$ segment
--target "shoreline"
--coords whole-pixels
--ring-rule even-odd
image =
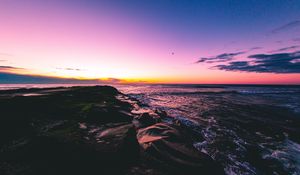
[[[73,87],[41,88],[6,90],[0,91],[0,108],[3,114],[1,118],[1,134],[2,140],[0,144],[0,171],[12,174],[93,174],[101,173],[108,174],[197,174],[224,174],[223,168],[209,156],[193,147],[192,131],[185,127],[178,121],[174,119],[170,122],[164,122],[164,118],[169,118],[164,111],[139,111],[139,102],[121,93],[116,89],[110,86],[93,86],[85,87],[77,86]]]

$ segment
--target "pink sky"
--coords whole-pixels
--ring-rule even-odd
[[[259,53],[268,53],[272,50],[290,46],[294,44],[290,37],[281,34],[274,36],[264,35],[266,28],[260,32],[253,32],[248,35],[244,32],[238,34],[226,33],[227,27],[221,28],[220,32],[210,33],[208,29],[200,30],[191,37],[187,29],[181,29],[179,24],[177,29],[173,24],[163,23],[143,16],[139,17],[138,14],[129,13],[128,9],[118,8],[112,5],[95,10],[94,8],[60,3],[43,3],[35,1],[26,3],[19,1],[0,2],[0,20],[1,24],[0,31],[0,66],[9,66],[23,69],[10,69],[9,72],[27,74],[89,79],[94,78],[115,78],[130,81],[146,81],[152,83],[213,83],[222,84],[226,83],[235,84],[243,83],[266,84],[300,84],[300,73],[262,73],[218,70],[210,68],[219,63],[211,64],[206,63],[194,64],[200,57],[210,57],[224,53],[248,50],[252,47],[258,46],[263,48],[235,57],[234,59],[241,60],[247,60],[247,55]],[[274,41],[281,40],[284,36],[289,39],[282,44]],[[1,71],[8,72],[7,68]]]

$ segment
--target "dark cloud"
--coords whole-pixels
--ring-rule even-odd
[[[8,60],[0,60],[0,62],[3,62]]]
[[[44,84],[42,83],[62,84],[102,84],[111,84],[120,83],[123,81],[120,79],[110,78],[105,80],[95,79],[90,79],[86,80],[69,78],[50,77],[44,76],[29,75],[13,74],[15,73],[0,72],[0,84],[20,83],[37,83]]]
[[[289,46],[291,47],[286,47],[279,49],[271,51],[272,52],[282,52],[295,49],[299,48],[300,46]]]
[[[27,75],[15,73],[10,73],[17,70],[21,70],[25,68],[22,68],[3,65],[1,66],[0,67],[0,84],[7,83],[7,84],[14,83],[43,83],[72,84],[94,84],[98,83],[109,84],[114,84],[124,82],[124,80],[120,79],[112,78],[108,78],[104,80],[100,79],[88,79],[82,80],[84,79],[67,78],[53,77],[47,76],[31,75]]]
[[[0,66],[0,72],[1,70],[14,69],[24,69],[22,68],[10,66]]]
[[[218,65],[213,68],[216,68],[221,70],[232,71],[252,72],[265,73],[300,73],[300,51],[296,51],[298,52],[283,53],[269,54],[258,54],[247,56],[251,60],[247,61],[238,61],[230,62],[229,64],[225,65]]]
[[[210,63],[223,62],[227,61],[231,61],[235,56],[240,55],[246,53],[244,52],[237,52],[235,53],[224,53],[213,57],[205,58],[201,58],[197,61],[194,63],[205,63],[203,62]]]
[[[249,49],[249,51],[258,50],[258,49],[262,49],[262,47],[253,47]]]
[[[273,34],[285,31],[290,29],[299,27],[300,26],[300,22],[299,20],[295,20],[295,21],[290,22],[286,24],[272,30],[271,33]]]
[[[16,84],[20,83],[22,84],[27,83],[31,83],[36,84],[34,83],[39,83],[44,84],[42,83],[59,84],[100,84],[114,84],[127,82],[124,80],[115,78],[97,79],[85,79],[67,78],[53,77],[49,76],[35,75],[22,74],[16,73],[11,73],[17,70],[23,70],[24,68],[3,65],[1,66],[0,67],[0,84],[7,84],[16,83]],[[71,69],[74,70],[78,70],[76,69]]]

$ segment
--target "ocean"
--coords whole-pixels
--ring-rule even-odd
[[[131,98],[139,101],[139,110],[147,112],[157,110],[164,111],[172,118],[178,120],[195,133],[194,137],[200,136],[205,138],[205,141],[199,142],[195,142],[194,146],[200,151],[207,153],[224,167],[226,174],[230,175],[241,174],[247,174],[251,175],[258,174],[300,174],[300,86],[234,85],[184,85],[175,84],[171,85],[112,85]],[[53,84],[47,85],[28,84],[26,85],[0,85],[0,90],[21,88],[70,86],[75,86],[62,84],[58,85]]]

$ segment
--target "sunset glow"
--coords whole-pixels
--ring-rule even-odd
[[[251,55],[260,54],[274,54],[283,53],[296,54],[290,61],[296,60],[299,55],[300,4],[295,1],[290,1],[283,4],[275,3],[271,5],[267,2],[262,2],[259,6],[255,6],[251,2],[218,4],[224,6],[224,11],[217,10],[214,3],[191,1],[187,2],[183,1],[134,1],[127,3],[123,1],[37,1],[5,0],[0,2],[0,72],[7,73],[82,79],[119,79],[124,82],[170,83],[237,84],[300,84],[300,68],[295,68],[288,70],[277,65],[267,70],[256,70],[245,68],[220,67],[219,65],[227,65],[234,61],[251,61]],[[202,62],[200,58],[211,58],[224,54],[228,55],[216,61],[209,59]],[[295,62],[293,66],[299,67],[299,62]],[[243,52],[235,55],[229,54]],[[264,10],[264,14],[259,13]]]

